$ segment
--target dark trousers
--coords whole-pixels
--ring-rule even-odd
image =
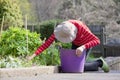
[[[94,61],[88,62],[85,62],[84,71],[98,71],[98,69],[100,66],[100,64],[98,60]],[[77,46],[73,44],[72,43],[72,47],[70,48],[75,49],[79,47],[80,46]],[[88,56],[88,54],[90,50],[91,49],[87,49],[86,52],[86,56]]]

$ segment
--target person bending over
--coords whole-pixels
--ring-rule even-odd
[[[65,21],[61,23],[56,26],[52,35],[40,46],[38,48],[35,52],[35,53],[28,57],[29,60],[33,59],[36,56],[40,54],[52,44],[55,40],[56,39],[61,42],[66,43],[71,43],[72,45],[71,49],[76,49],[76,54],[78,57],[81,56],[82,52],[86,49],[87,56],[88,54],[90,49],[91,49],[96,46],[100,44],[100,41],[98,37],[94,35],[86,25],[82,22],[78,20],[68,20],[66,21]],[[98,71],[98,68],[100,68],[105,72],[109,72],[109,67],[102,57],[101,57],[96,60],[89,62],[85,61],[87,62],[85,62],[84,71]]]

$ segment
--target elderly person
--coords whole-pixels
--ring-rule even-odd
[[[100,43],[100,42],[99,38],[95,36],[85,24],[78,20],[67,20],[69,21],[65,21],[61,23],[58,25],[57,26],[54,30],[53,34],[40,46],[38,48],[33,55],[31,55],[28,59],[30,60],[36,56],[40,54],[54,42],[55,40],[56,39],[61,42],[66,43],[72,43],[72,47],[70,48],[75,49],[76,49],[76,55],[79,56],[80,56],[85,49],[86,49],[86,53],[88,53],[91,48],[97,46],[95,45],[99,45]],[[97,60],[90,62],[86,62],[85,64],[84,71],[97,71],[99,67],[100,68],[105,72],[109,72],[109,68],[107,64],[102,57],[98,58]]]

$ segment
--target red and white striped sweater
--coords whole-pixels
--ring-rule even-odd
[[[77,34],[76,38],[72,43],[78,46],[84,45],[86,49],[88,49],[97,45],[101,43],[100,42],[99,38],[98,38],[91,32],[87,26],[80,21],[76,20],[67,20],[72,23],[76,26],[78,30],[76,31],[78,31]],[[42,50],[43,51],[47,48],[55,41],[55,37],[54,33],[44,42],[46,43],[44,43],[40,46],[38,48],[35,52],[36,55],[40,54],[41,52],[42,54]]]

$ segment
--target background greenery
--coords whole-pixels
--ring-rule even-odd
[[[23,18],[21,10],[20,11],[20,7],[18,1],[19,0],[0,0],[0,26],[1,28],[1,24],[4,19],[3,25],[5,26],[3,28],[5,29],[9,27],[10,26],[15,26],[13,27],[18,26],[22,26],[23,24]]]
[[[52,33],[53,35],[53,31],[56,26],[57,25],[63,21],[64,20],[58,19],[54,19],[52,20],[48,20],[40,22],[38,26],[36,24],[35,30],[36,32],[41,34],[41,37],[40,37],[43,41],[45,37],[47,40]]]

